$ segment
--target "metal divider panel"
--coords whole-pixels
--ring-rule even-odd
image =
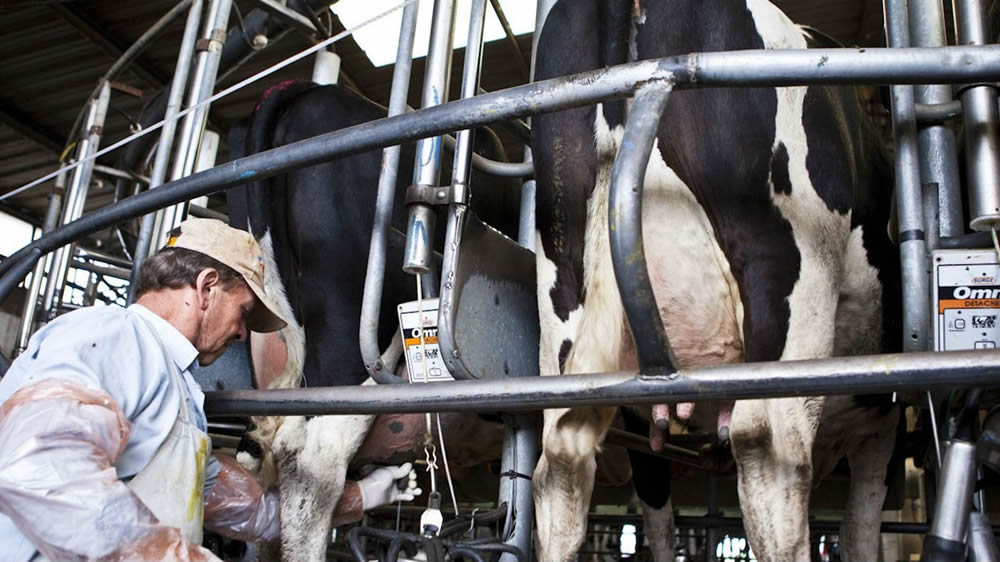
[[[513,240],[481,221],[472,211],[467,210],[464,217],[453,281],[441,291],[441,314],[438,337],[445,360],[456,379],[481,379],[532,376],[538,376],[539,323],[538,319],[534,254]]]

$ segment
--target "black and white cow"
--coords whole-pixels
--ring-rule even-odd
[[[280,274],[267,281],[287,291],[289,310],[284,317],[299,321],[276,335],[251,334],[251,348],[258,385],[269,388],[370,384],[358,346],[361,307],[382,151],[375,150],[294,171],[228,192],[230,220],[235,226],[250,229],[277,263],[267,270]],[[365,439],[375,416],[256,418],[254,436],[266,460],[273,453],[273,463],[264,461],[264,467],[275,466],[281,491],[282,559],[292,561],[324,559],[330,532],[332,511],[341,494],[350,461]],[[230,132],[230,156],[236,158],[383,117],[386,111],[372,102],[338,86],[317,87],[309,83],[290,81],[276,85],[266,92],[249,121]],[[486,221],[506,232],[516,232],[519,201],[519,182],[492,179],[488,190],[475,189],[484,179],[476,173],[473,178],[472,209]],[[379,323],[381,347],[385,350],[397,330],[396,304],[415,299],[415,279],[401,271],[402,248],[389,247]],[[392,223],[398,229],[405,223],[406,209],[402,200],[413,163],[413,145],[407,145],[402,152]],[[502,158],[491,137],[481,134],[477,140],[489,157]]]
[[[889,167],[852,87],[800,87],[675,91],[662,119],[645,177],[643,235],[656,300],[679,366],[691,368],[743,361],[795,360],[886,351],[900,343],[897,253],[886,233],[893,185]],[[541,329],[540,367],[542,375],[611,371],[635,367],[634,352],[612,268],[608,236],[608,193],[612,164],[621,142],[629,103],[618,101],[536,117],[531,132],[537,179],[537,280]],[[810,488],[846,454],[853,477],[840,537],[845,560],[875,561],[887,460],[891,454],[898,413],[886,400],[842,397],[739,401],[732,410],[721,405],[718,425],[727,426],[739,472],[739,489],[746,529],[758,560],[809,561],[808,503]],[[561,0],[550,11],[539,41],[536,77],[544,79],[635,60],[706,51],[807,48],[811,37],[767,0]],[[545,562],[571,559],[583,540],[597,452],[615,412],[609,408],[547,410],[545,414],[542,457],[534,473],[538,559]],[[646,526],[672,529],[671,505],[663,494],[652,506],[645,500]],[[658,546],[657,560],[673,560],[670,531]],[[674,413],[685,419],[692,408],[686,404]],[[695,414],[714,413],[714,405],[705,404]],[[665,408],[653,408],[662,426]]]

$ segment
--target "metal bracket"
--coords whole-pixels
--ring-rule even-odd
[[[455,204],[467,205],[470,198],[470,188],[466,185],[434,186],[415,184],[407,188],[405,203],[406,205],[421,204],[435,206]]]

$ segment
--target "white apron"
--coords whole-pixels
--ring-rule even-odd
[[[204,479],[210,447],[208,435],[197,427],[191,420],[186,403],[189,394],[186,384],[177,374],[172,374],[173,382],[182,391],[178,416],[170,432],[148,464],[128,483],[129,487],[152,512],[162,524],[180,529],[186,540],[195,545],[201,545],[203,530]]]

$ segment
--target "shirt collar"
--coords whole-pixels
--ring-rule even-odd
[[[161,317],[140,304],[132,304],[127,309],[137,314],[147,322],[159,338],[167,352],[181,371],[187,371],[194,362],[198,355],[198,351],[194,346],[178,329]]]

